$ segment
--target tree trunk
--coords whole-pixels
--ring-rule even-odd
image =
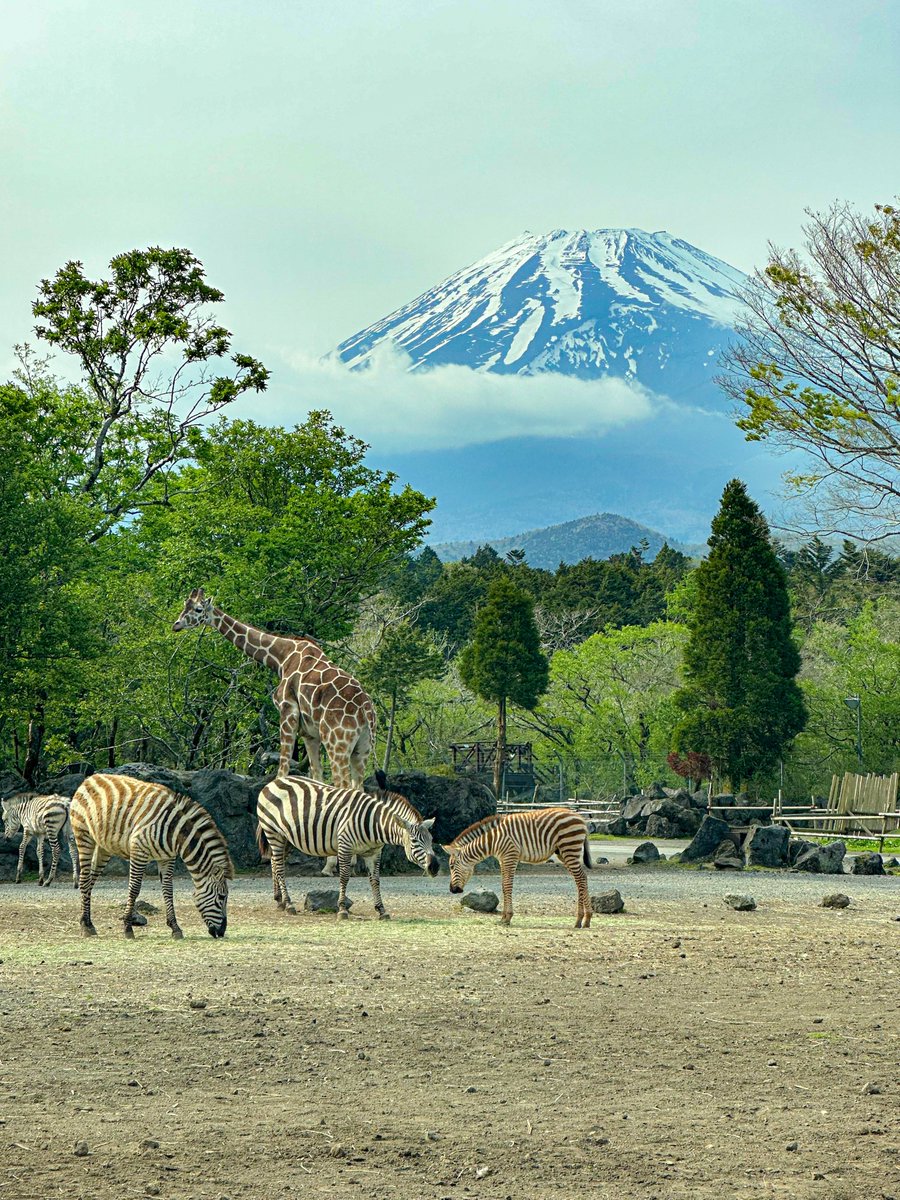
[[[25,760],[23,768],[23,776],[29,784],[35,783],[40,761],[41,753],[45,732],[43,703],[37,703],[34,713],[29,720],[27,745]]]
[[[497,802],[502,799],[501,790],[503,781],[506,752],[506,698],[502,697],[498,706],[497,735],[497,743],[494,770],[494,789]]]
[[[396,690],[392,692],[391,701],[391,706],[386,738],[386,743],[382,768],[385,774],[389,772],[389,767],[393,741],[397,701],[397,695]]]

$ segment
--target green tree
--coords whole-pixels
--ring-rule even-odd
[[[719,774],[738,788],[769,770],[804,726],[806,717],[803,699],[796,680],[801,660],[793,639],[786,575],[777,559],[764,517],[738,479],[726,485],[718,514],[713,519],[708,558],[695,571],[696,597],[684,659],[685,683],[674,699],[683,716],[676,729],[673,750],[708,753]]]
[[[750,440],[766,439],[790,449],[808,452],[812,465],[793,481],[811,500],[816,528],[866,536],[894,534],[900,522],[900,477],[897,470],[900,427],[900,210],[888,205],[878,206],[870,217],[843,205],[835,205],[828,213],[809,213],[805,253],[774,251],[766,269],[755,274],[745,296],[748,316],[738,330],[741,337],[726,357],[725,387],[747,410],[738,423]]]
[[[398,705],[408,702],[411,689],[424,680],[438,680],[445,674],[447,665],[441,650],[432,639],[407,621],[403,621],[387,629],[377,650],[360,664],[359,672],[362,679],[371,686],[374,693],[386,696],[389,703],[389,714],[382,768],[385,772],[389,770]]]
[[[531,598],[503,574],[490,584],[485,603],[476,617],[473,641],[459,655],[459,669],[463,683],[484,700],[497,703],[497,752],[494,767],[494,791],[499,800],[506,753],[507,703],[511,702],[525,709],[532,710],[548,684],[548,663],[542,651]]]
[[[93,500],[97,519],[89,536],[95,540],[146,502],[148,485],[157,482],[151,503],[165,502],[178,477],[175,466],[189,454],[190,432],[246,391],[265,389],[269,372],[256,359],[241,353],[229,354],[232,334],[209,314],[209,307],[224,300],[223,293],[206,282],[203,266],[188,250],[152,248],[119,254],[111,260],[109,278],[89,280],[80,262],[71,261],[39,285],[39,296],[32,306],[38,338],[74,357],[80,369],[82,388],[69,394],[71,462],[78,463],[69,484]],[[26,351],[25,372],[34,367]]]

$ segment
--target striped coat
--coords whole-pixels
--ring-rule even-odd
[[[277,778],[265,786],[259,794],[257,838],[262,858],[270,858],[275,902],[287,912],[295,913],[285,882],[285,860],[289,845],[311,856],[338,856],[340,886],[338,911],[341,918],[349,916],[346,895],[352,858],[356,853],[366,860],[375,906],[380,918],[387,917],[380,893],[379,864],[384,844],[402,845],[410,861],[436,875],[439,866],[433,852],[431,829],[434,820],[422,821],[421,814],[402,796],[381,791],[376,795],[354,788],[337,788],[308,778]]]
[[[512,889],[514,872],[519,862],[541,863],[556,855],[574,879],[578,893],[576,928],[589,928],[592,913],[585,870],[592,868],[586,822],[567,808],[552,807],[489,817],[470,826],[445,848],[450,857],[450,892],[460,894],[473,873],[477,863],[490,856],[497,857],[501,867],[503,899],[502,923],[509,924],[512,919]]]
[[[37,838],[38,886],[49,886],[55,881],[61,851],[60,834],[68,839],[72,861],[73,882],[77,887],[78,877],[78,859],[71,833],[69,821],[69,799],[58,794],[38,795],[31,793],[23,793],[5,800],[3,806],[4,834],[8,839],[21,829],[22,833],[15,883],[21,883],[25,854],[32,837]],[[45,837],[50,842],[52,858],[49,875],[45,880],[44,871],[43,850]]]
[[[124,916],[125,936],[133,938],[134,911],[148,861],[158,862],[168,925],[175,939],[183,936],[175,915],[173,892],[174,861],[180,856],[193,880],[195,902],[211,936],[217,938],[225,936],[228,883],[234,873],[225,840],[207,811],[195,801],[160,785],[117,775],[94,774],[84,781],[77,790],[71,804],[71,822],[81,865],[82,931],[85,936],[95,935],[90,909],[92,888],[110,857],[116,855],[130,860],[128,900]]]

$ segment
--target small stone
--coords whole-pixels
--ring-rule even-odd
[[[437,1131],[431,1130],[427,1130],[425,1136],[426,1140],[434,1142],[440,1140],[440,1135]]]
[[[826,908],[841,909],[847,908],[850,904],[850,898],[846,895],[842,893],[834,893],[824,896],[821,902],[821,906]]]
[[[146,1184],[144,1190],[145,1195],[152,1196],[158,1196],[160,1193],[160,1188],[155,1184]]]
[[[825,1174],[819,1171],[813,1171],[812,1177],[814,1181],[822,1181],[826,1178]]]
[[[723,896],[723,900],[724,904],[737,911],[752,911],[756,909],[756,901],[751,895],[735,894],[730,893]]]
[[[590,897],[592,912],[600,914],[616,914],[624,911],[625,907],[622,897],[619,891],[615,889],[610,890]]]
[[[346,1157],[347,1152],[341,1143],[333,1143],[329,1149],[330,1156],[334,1158],[339,1158]]]
[[[191,999],[189,1003],[190,1010],[202,1010],[206,1009],[208,1005],[208,1001],[204,999]]]
[[[160,1144],[156,1139],[150,1138],[144,1138],[140,1144],[142,1149],[158,1149]]]
[[[786,1144],[785,1150],[789,1152],[796,1152],[798,1149],[798,1144],[795,1140]]]
[[[824,1023],[824,1018],[820,1017],[815,1017],[817,1018],[813,1018],[812,1024],[820,1024]]]
[[[680,938],[674,938],[670,944],[672,949],[678,949],[682,947],[682,942]]]
[[[771,1059],[767,1061],[767,1066],[772,1067],[777,1067],[777,1061],[773,1059]]]
[[[304,910],[313,912],[330,913],[338,913],[339,891],[335,889],[313,889],[307,893],[304,902]],[[352,906],[353,901],[347,898],[346,905],[348,909]]]
[[[475,1168],[474,1177],[476,1181],[483,1179],[490,1174],[490,1168],[486,1166],[480,1166]]]
[[[881,1094],[882,1090],[881,1086],[873,1082],[867,1082],[862,1089],[862,1095],[877,1095]]]
[[[477,1090],[475,1086],[469,1086],[464,1090],[468,1094],[474,1094]]]
[[[360,1049],[357,1053],[357,1060],[364,1061],[368,1058],[365,1052]]]
[[[86,1141],[77,1141],[74,1145],[73,1154],[78,1157],[84,1157],[89,1155],[89,1148]]]
[[[626,860],[627,865],[640,865],[659,861],[661,856],[655,844],[651,841],[645,841],[636,847],[633,855]]]
[[[474,912],[489,913],[495,912],[499,905],[499,897],[491,891],[480,888],[465,895],[460,902],[462,906]]]

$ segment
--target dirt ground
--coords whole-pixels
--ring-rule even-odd
[[[184,881],[175,895],[186,940],[173,943],[159,915],[129,944],[115,922],[124,898],[124,880],[103,881],[95,899],[96,940],[78,936],[76,895],[67,887],[44,891],[33,885],[0,887],[0,1198],[94,1200],[158,1195],[167,1200],[359,1196],[416,1200],[586,1197],[900,1199],[900,988],[900,881],[858,894],[844,913],[818,908],[807,894],[762,902],[754,913],[733,912],[707,891],[692,897],[691,874],[681,872],[676,899],[630,898],[627,870],[591,880],[593,893],[617,885],[626,898],[626,914],[595,918],[589,932],[573,931],[574,889],[565,876],[551,886],[523,875],[516,882],[514,926],[459,909],[446,890],[446,880],[383,881],[393,922],[375,922],[364,881],[353,882],[354,918],[276,912],[265,880],[239,879],[232,892],[227,938],[216,943],[203,931]],[[719,891],[754,889],[752,877],[720,881]],[[143,897],[159,904],[158,885],[150,880]],[[320,881],[295,880],[295,898]]]

